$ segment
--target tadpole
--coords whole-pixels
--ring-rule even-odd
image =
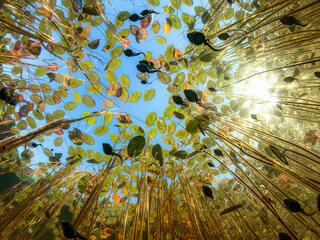
[[[152,84],[150,83],[146,80],[142,80],[140,81],[142,85],[143,83],[144,85],[147,84]]]
[[[103,150],[106,155],[110,155],[119,157],[121,161],[122,163],[123,161],[122,156],[119,154],[114,152],[112,147],[111,145],[107,143],[103,143],[102,146],[103,146]]]
[[[316,213],[317,212],[310,213],[306,213],[299,203],[296,200],[292,199],[286,199],[283,201],[285,205],[288,209],[290,211],[295,213],[299,212],[305,215],[306,216],[310,216]]]
[[[143,10],[140,14],[143,16],[145,16],[151,14],[159,14],[159,13],[153,10],[147,9]]]
[[[178,105],[182,105],[187,106],[187,105],[184,101],[181,96],[177,95],[173,95],[172,100],[173,98],[174,103]]]
[[[136,21],[144,19],[144,15],[143,17],[141,17],[137,14],[135,13],[131,15],[130,14],[129,18],[131,21],[136,22]]]
[[[63,222],[61,223],[62,227],[64,236],[69,239],[74,239],[78,238],[83,240],[87,240],[87,239],[79,234],[71,223],[65,222]]]
[[[210,187],[209,187],[205,185],[203,185],[202,188],[204,195],[212,199],[213,200],[214,200],[213,193]]]
[[[137,56],[142,54],[145,55],[143,52],[139,52],[137,53],[131,50],[131,49],[128,49],[124,50],[124,52],[125,56],[130,57]]]
[[[147,60],[143,60],[138,62],[140,63],[136,66],[139,71],[143,73],[149,73],[162,72],[158,69],[154,69],[154,64],[151,62],[145,61]]]
[[[200,32],[195,31],[187,34],[187,39],[188,37],[189,41],[195,45],[201,45],[203,44],[207,46],[214,51],[221,51],[225,49],[217,49],[212,46],[211,45],[208,39],[205,38],[204,34]]]
[[[280,240],[291,240],[291,237],[285,233],[279,233],[278,235]]]
[[[281,18],[280,17],[280,22],[284,25],[288,26],[297,25],[302,26],[306,26],[309,24],[302,24],[292,16],[285,16]]]

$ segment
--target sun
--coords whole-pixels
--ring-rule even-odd
[[[270,111],[273,106],[277,103],[277,98],[272,90],[276,86],[277,79],[275,75],[270,73],[263,73],[255,76],[251,78],[244,82],[241,86],[241,95],[244,95],[248,100],[246,104],[249,108],[250,105],[250,113],[259,113],[259,115],[266,119],[269,119]],[[254,72],[262,72],[266,69],[259,67],[254,69]]]

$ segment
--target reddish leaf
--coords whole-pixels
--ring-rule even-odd
[[[52,72],[54,72],[58,70],[59,66],[55,63],[52,63],[48,65],[47,69]]]
[[[54,133],[58,135],[63,135],[64,133],[63,129],[59,128],[57,128],[53,130]]]
[[[113,193],[112,198],[115,204],[120,204],[121,200],[121,198],[119,194],[117,193]]]

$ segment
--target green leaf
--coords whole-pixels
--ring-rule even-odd
[[[166,61],[169,62],[173,60],[173,55],[175,48],[173,45],[170,45],[166,48],[164,56]]]
[[[165,37],[161,36],[156,36],[156,38],[155,38],[158,43],[163,45],[166,44],[167,41],[166,41]]]
[[[198,122],[196,119],[191,119],[193,120],[186,120],[185,123],[186,127],[186,131],[190,133],[191,134],[195,134],[199,131],[199,127]]]
[[[163,166],[163,158],[162,149],[160,145],[161,144],[155,144],[157,145],[153,146],[152,151],[152,155],[155,159],[159,161],[160,166]]]
[[[176,109],[176,106],[174,105],[171,105],[167,106],[163,113],[163,118],[166,120],[168,120],[172,118],[173,114],[173,113]]]
[[[139,125],[133,125],[132,128],[133,133],[138,136],[143,136],[145,135],[145,131],[143,127]]]
[[[156,128],[151,128],[148,132],[147,134],[149,139],[151,140],[155,137],[157,132]]]
[[[121,56],[121,55],[123,52],[123,48],[122,46],[118,46],[114,48],[113,49],[110,53],[110,57],[112,58],[116,58],[120,56]],[[111,71],[113,71],[112,69]]]
[[[106,110],[108,111],[104,114],[103,119],[104,123],[107,125],[111,123],[113,119],[113,114],[111,110]]]
[[[158,33],[160,29],[160,23],[157,21],[155,21],[154,23],[153,21],[152,28],[153,33]]]
[[[175,141],[173,137],[169,135],[164,135],[162,138],[163,142],[168,145],[174,145]]]
[[[170,122],[168,125],[167,129],[167,133],[170,135],[174,133],[176,130],[176,124],[174,122]]]
[[[135,91],[137,92],[134,92],[130,95],[129,100],[130,103],[134,103],[138,101],[138,99],[139,101],[142,95],[143,94],[139,91]]]
[[[52,115],[55,119],[59,119],[64,117],[65,116],[65,112],[62,110],[57,110],[53,112]]]
[[[160,134],[161,132],[162,134],[165,133],[166,129],[166,123],[164,119],[160,118],[159,117],[156,121],[156,127]]]
[[[76,108],[76,103],[72,102],[67,102],[64,106],[65,109],[70,111]]]
[[[214,52],[210,52],[206,54],[201,56],[200,59],[202,62],[210,62],[218,55]]]
[[[85,122],[90,125],[95,125],[97,121],[96,120],[95,116],[85,119]],[[82,113],[82,117],[84,117],[92,115],[90,112],[85,111],[85,112]]]
[[[144,94],[143,99],[145,101],[149,101],[153,99],[155,95],[155,89],[151,89],[147,90]]]
[[[178,85],[182,85],[183,81],[184,83],[185,77],[185,73],[183,72],[179,72],[181,73],[176,74],[175,78],[174,76],[173,84]]]
[[[130,84],[130,80],[128,76],[126,74],[122,74],[120,77],[120,81],[122,85],[126,88],[129,88]]]
[[[94,145],[95,143],[95,142],[94,138],[89,135],[84,133],[83,135],[83,139],[84,143],[90,145]]]
[[[88,107],[93,107],[95,106],[95,102],[93,98],[87,95],[83,95],[82,98],[83,103]]]
[[[148,127],[152,126],[155,122],[157,118],[157,116],[155,112],[151,112],[146,116],[145,121],[146,127]]]
[[[77,104],[80,104],[81,102],[81,96],[78,92],[74,92],[73,96],[74,100]]]
[[[119,68],[121,64],[121,60],[119,59],[113,59],[109,61],[107,65],[105,70],[112,71],[113,71]]]
[[[166,6],[162,7],[162,10],[167,13],[170,14],[172,14],[176,11],[170,6]]]
[[[169,18],[170,19],[172,23],[172,27],[177,30],[179,30],[181,28],[181,24],[180,20],[177,16],[173,15],[170,15]]]
[[[109,127],[105,125],[99,125],[101,126],[97,126],[94,131],[94,134],[100,136],[101,136],[107,133],[109,129]]]
[[[37,126],[35,121],[31,116],[27,116],[26,120],[29,126],[33,129],[35,129]]]
[[[44,76],[47,72],[47,69],[43,67],[39,67],[35,70],[34,75],[38,77]]]
[[[119,136],[113,133],[110,133],[109,136],[110,140],[115,143],[120,143],[121,142]]]
[[[151,5],[156,7],[157,5],[158,7],[160,3],[159,0],[147,0],[147,2]]]
[[[181,4],[181,0],[170,0],[170,2],[173,8],[178,9],[180,8]]]
[[[182,3],[188,6],[193,6],[193,0],[182,0]]]
[[[158,72],[157,74],[158,80],[165,84],[169,84],[171,81],[170,75],[166,74],[168,73],[162,72]]]
[[[103,87],[99,84],[92,84],[88,86],[88,92],[92,94],[98,94],[102,92],[103,91]]]
[[[182,129],[180,130],[178,130],[175,134],[176,137],[180,139],[184,139],[187,138],[189,134],[186,130]]]
[[[195,17],[192,16],[186,13],[182,13],[181,16],[182,21],[188,26],[189,30],[193,29],[195,24],[195,19],[196,21]]]
[[[106,78],[107,80],[111,85],[116,83],[117,81],[117,79],[115,75],[112,71],[107,71],[106,74]]]
[[[132,138],[129,143],[127,147],[128,156],[133,158],[134,157],[139,155],[142,151],[145,145],[145,138],[142,136],[137,136],[133,138]]]
[[[225,11],[224,15],[224,19],[226,20],[230,20],[233,16],[234,12],[234,9],[233,8],[229,8]]]
[[[93,63],[89,61],[84,61],[86,62],[82,62],[81,61],[80,66],[83,71],[88,71],[94,68],[94,64]]]

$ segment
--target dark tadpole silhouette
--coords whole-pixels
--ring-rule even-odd
[[[146,80],[141,80],[141,82],[140,80],[141,84],[145,85],[146,84],[152,84],[150,83]]]
[[[136,66],[139,71],[143,73],[149,73],[162,72],[158,69],[155,69],[153,63],[145,60],[139,61],[139,64]]]
[[[279,236],[279,240],[291,240],[292,238],[288,235],[285,233],[279,233],[278,236]]]
[[[79,234],[71,223],[65,222],[63,222],[61,223],[62,227],[64,236],[68,239],[72,239],[77,240],[75,239],[87,240],[87,239]]]
[[[173,95],[173,97],[172,98],[175,104],[180,105],[187,106],[187,105],[184,101],[182,97],[178,95]]]
[[[204,34],[200,32],[195,31],[190,33],[189,34],[188,32],[187,37],[191,43],[197,45],[201,45],[203,44],[207,46],[214,51],[221,51],[225,48],[221,49],[217,49],[212,46],[211,45],[208,39],[205,38]]]
[[[305,215],[306,216],[310,216],[316,213],[317,212],[307,213],[306,213],[299,203],[296,200],[292,199],[286,199],[283,201],[285,205],[288,210],[295,213],[299,212]]]
[[[141,17],[137,14],[135,13],[131,15],[130,14],[129,18],[131,21],[136,22],[136,21],[144,19],[145,16],[141,16]]]
[[[143,16],[145,16],[151,14],[159,14],[159,13],[153,10],[147,9],[143,10],[140,14]]]
[[[212,199],[213,200],[214,200],[213,193],[210,187],[209,187],[205,185],[203,185],[202,188],[204,195]]]
[[[119,154],[114,152],[112,147],[111,145],[107,143],[103,143],[102,146],[103,146],[103,150],[106,155],[110,155],[119,157],[121,161],[122,163],[123,161],[122,156]]]
[[[145,55],[143,52],[139,52],[137,53],[133,51],[130,49],[126,49],[125,51],[124,49],[124,54],[128,57],[130,57],[137,56],[142,54]]]
[[[280,22],[284,25],[288,26],[297,25],[302,26],[306,26],[309,24],[301,24],[301,22],[299,22],[299,21],[294,18],[296,17],[290,16],[285,16],[281,18],[280,17]]]

